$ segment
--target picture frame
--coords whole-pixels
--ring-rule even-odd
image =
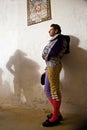
[[[46,21],[51,19],[51,5],[50,0],[27,0],[27,24],[28,26],[42,22]]]

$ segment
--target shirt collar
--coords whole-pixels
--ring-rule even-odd
[[[53,36],[50,40],[54,40],[59,34],[57,34]]]

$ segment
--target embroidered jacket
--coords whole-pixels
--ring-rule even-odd
[[[67,48],[66,49],[67,45],[67,41],[64,37],[64,36],[60,34],[56,34],[49,42],[45,47],[43,50],[42,54],[42,58],[46,61],[49,66],[53,66],[59,64],[57,63],[61,63],[61,59],[63,56]]]

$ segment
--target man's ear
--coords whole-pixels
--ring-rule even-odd
[[[57,28],[55,31],[56,35],[58,32]]]

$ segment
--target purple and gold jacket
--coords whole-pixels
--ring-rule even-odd
[[[60,63],[61,63],[61,59],[66,51],[67,47],[67,41],[64,37],[64,36],[60,34],[56,34],[49,42],[45,47],[43,50],[42,55],[42,57],[46,62],[49,66],[54,66]]]

